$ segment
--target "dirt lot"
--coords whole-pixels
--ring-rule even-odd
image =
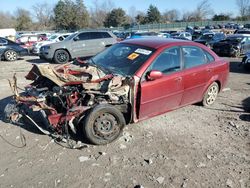
[[[135,124],[130,125],[125,129],[124,134],[119,140],[106,146],[89,146],[81,150],[67,149],[56,144],[47,136],[42,134],[34,127],[23,126],[21,129],[17,126],[0,121],[0,187],[81,187],[85,188],[114,187],[121,188],[125,187],[132,188],[138,185],[145,188],[160,187],[191,187],[238,187],[245,188],[250,187],[250,75],[237,65],[240,59],[229,59],[231,70],[229,82],[226,90],[220,94],[215,105],[208,109],[195,105],[190,106]],[[23,78],[34,63],[43,63],[34,56],[30,56],[15,62],[0,62],[0,105],[1,117],[4,106],[10,99],[11,92],[6,79],[12,77],[13,73],[17,73],[19,86],[23,86],[29,83]],[[20,129],[25,136],[27,144],[25,148],[17,148],[8,144],[5,140],[17,145],[21,145]]]

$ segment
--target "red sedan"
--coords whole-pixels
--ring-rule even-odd
[[[98,144],[106,144],[118,138],[125,124],[142,120],[191,104],[200,102],[205,106],[209,106],[213,104],[219,92],[224,88],[228,78],[229,70],[229,64],[225,60],[218,57],[215,53],[205,46],[201,44],[189,41],[171,39],[151,38],[127,40],[110,47],[93,57],[85,63],[78,59],[71,64],[61,65],[54,70],[48,65],[35,65],[26,78],[35,81],[25,90],[29,92],[23,96],[16,93],[17,108],[22,115],[31,119],[25,112],[26,108],[22,109],[23,106],[27,106],[35,111],[42,111],[42,117],[46,119],[47,127],[52,131],[51,136],[56,132],[64,135],[68,133],[66,126],[74,133],[78,130],[83,130],[86,137],[91,143]],[[13,120],[16,116],[16,110],[11,110],[15,112],[13,116],[10,113],[7,117]],[[35,123],[36,118],[31,121],[38,127],[39,125]]]

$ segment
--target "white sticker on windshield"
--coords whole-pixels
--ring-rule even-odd
[[[152,51],[139,48],[134,52],[139,53],[144,55],[148,55],[152,53]]]

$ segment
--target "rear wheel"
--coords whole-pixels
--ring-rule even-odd
[[[18,55],[17,54],[14,50],[7,50],[4,54],[5,59],[8,61],[13,61],[17,60]]]
[[[125,124],[125,120],[123,114],[117,109],[111,105],[110,105],[104,104],[106,105],[99,105],[92,109],[85,119],[83,123],[83,131],[87,139],[93,144],[100,145],[107,144],[113,141],[119,137]]]
[[[208,88],[204,95],[202,103],[204,107],[205,105],[206,107],[212,105],[215,101],[219,92],[219,85],[215,82],[213,82]]]
[[[54,59],[55,63],[62,64],[67,63],[69,60],[69,53],[65,50],[57,50],[54,55]]]

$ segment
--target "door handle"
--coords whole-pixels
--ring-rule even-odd
[[[175,78],[175,81],[179,82],[182,81],[182,77],[179,77]]]

